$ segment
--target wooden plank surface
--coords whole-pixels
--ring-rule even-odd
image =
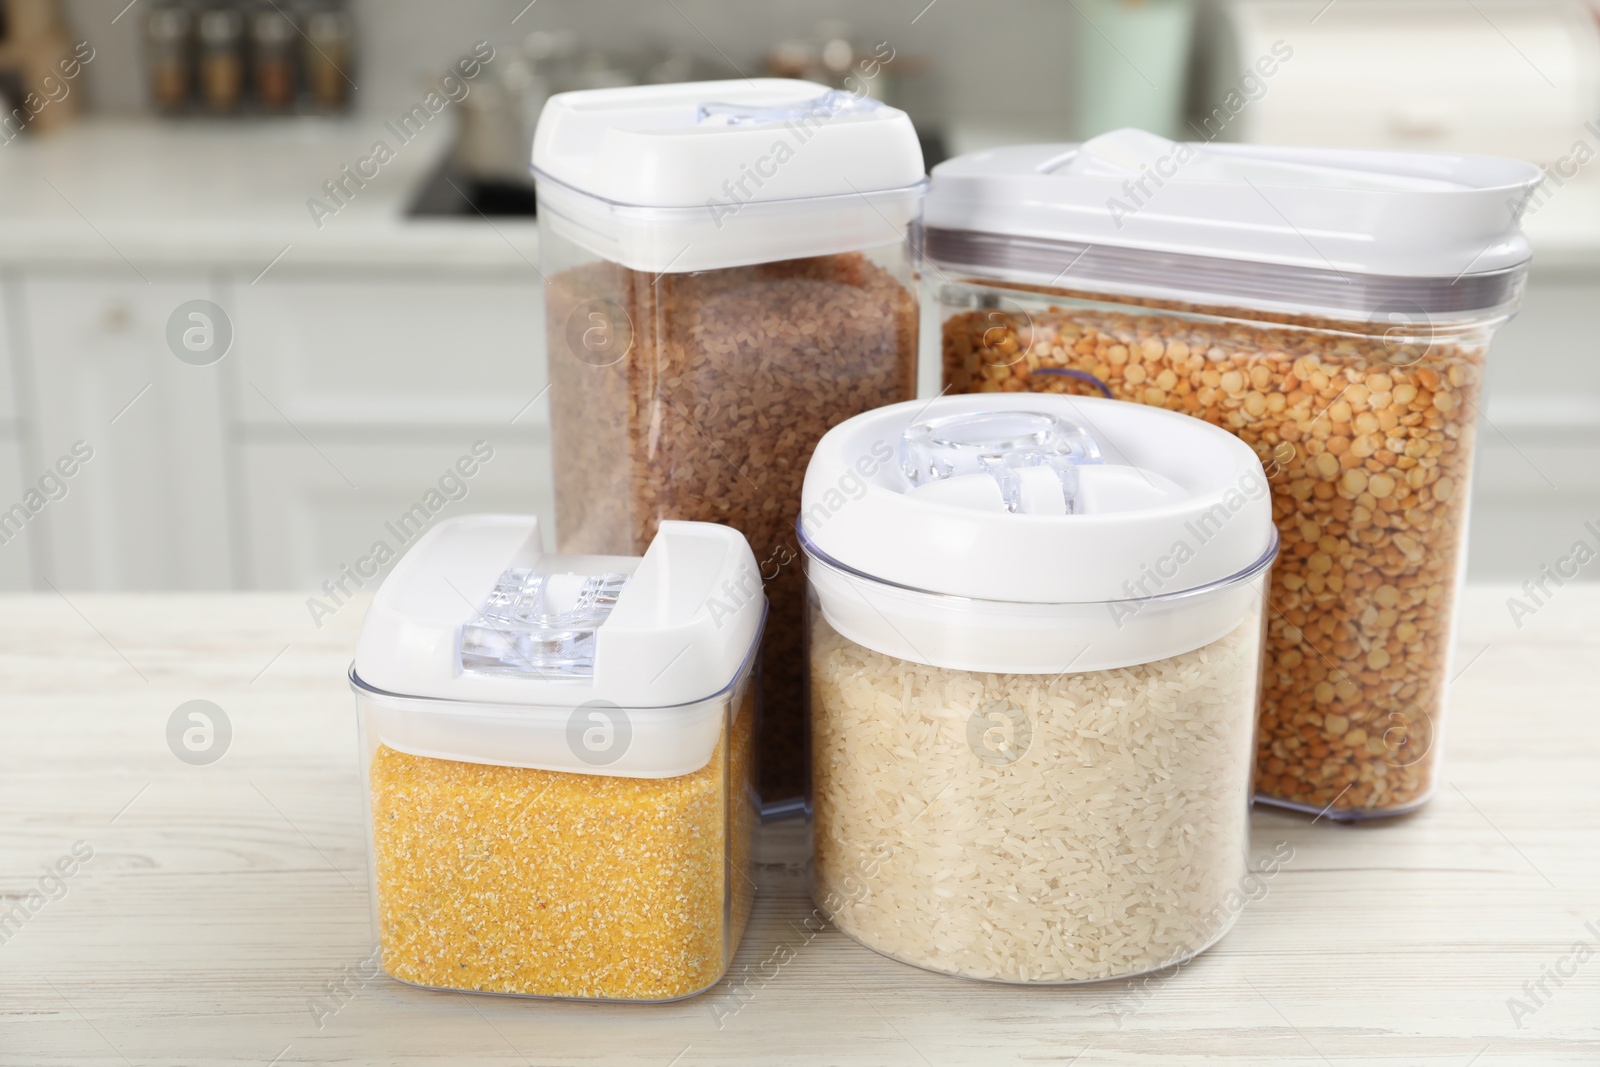
[[[703,996],[664,1007],[581,1005],[429,992],[362,975],[371,947],[353,705],[344,680],[362,605],[351,604],[316,629],[301,599],[290,595],[9,597],[0,600],[0,908],[24,899],[74,846],[92,852],[0,946],[0,1064],[63,1067],[172,1064],[677,1064],[1190,1064],[1598,1064],[1600,1052],[1600,588],[1568,586],[1518,629],[1504,606],[1511,589],[1472,588],[1465,599],[1442,790],[1416,816],[1353,827],[1257,809],[1251,851],[1263,857],[1286,841],[1295,852],[1218,948],[1163,978],[1071,988],[1021,988],[971,983],[923,972],[875,955],[809,917],[803,824],[775,824],[764,831],[756,912],[729,979]],[[190,699],[215,701],[233,726],[227,755],[207,767],[180,762],[165,741],[169,715]],[[1515,1019],[1508,1001],[1558,966],[1573,973]],[[1581,962],[1569,954],[1583,940],[1595,954]]]

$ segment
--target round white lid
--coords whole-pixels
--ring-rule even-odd
[[[947,595],[1026,603],[1098,603],[1173,593],[1222,581],[1252,566],[1270,546],[1273,528],[1267,478],[1253,449],[1226,431],[1186,415],[1122,401],[1039,394],[975,394],[901,403],[856,416],[825,434],[813,453],[803,486],[801,528],[810,542],[840,564],[885,583]]]
[[[551,96],[540,115],[531,156],[543,221],[561,235],[606,258],[638,271],[677,273],[860,250],[902,241],[918,216],[926,181],[919,141],[908,115],[871,98],[800,80],[754,79],[574,91]]]
[[[1543,174],[1534,164],[1496,157],[1175,142],[1138,130],[1122,128],[1079,144],[1020,145],[962,155],[935,167],[925,213],[931,259],[1078,284],[1101,279],[1140,293],[1179,289],[1282,295],[1278,303],[1320,307],[1368,309],[1400,298],[1431,312],[1493,307],[1511,301],[1531,250],[1520,230],[1520,212]],[[984,235],[1020,240],[1022,246],[983,246]],[[1271,268],[1235,277],[1241,263]]]
[[[1221,429],[1182,414],[1120,401],[1034,394],[980,394],[898,404],[851,418],[822,437],[806,473],[799,526],[812,586],[829,623],[853,641],[898,658],[958,669],[1026,673],[1099,670],[1162,659],[1216,640],[1259,608],[1259,581],[1278,546],[1266,476],[1251,448]]]

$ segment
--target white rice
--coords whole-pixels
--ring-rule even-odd
[[[1244,874],[1256,691],[1261,643],[1259,615],[1202,649],[1143,666],[1060,676],[988,674],[923,666],[874,652],[842,638],[817,614],[811,643],[816,900],[842,930],[869,947],[912,964],[969,977],[1016,982],[1071,982],[1125,976],[1169,965],[1201,950],[1222,933],[1223,897]],[[969,718],[1003,700],[1025,714],[1031,733],[1025,753],[1008,764],[982,760],[968,742]]]

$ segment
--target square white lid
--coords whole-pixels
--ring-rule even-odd
[[[535,172],[580,192],[619,204],[643,207],[706,207],[708,201],[771,201],[868,193],[914,185],[924,178],[923,158],[914,128],[906,113],[869,98],[801,80],[766,78],[584,90],[558,94],[547,100],[538,122],[531,159]]]
[[[362,684],[389,694],[473,703],[572,708],[587,702],[607,702],[622,708],[666,708],[701,701],[724,690],[738,675],[759,636],[766,605],[756,561],[742,533],[718,524],[664,521],[643,558],[546,554],[536,516],[472,515],[448,520],[431,529],[398,561],[373,598],[359,635],[354,670]],[[603,587],[608,600],[593,611],[579,610],[583,590]],[[529,590],[532,601],[507,609],[507,583]]]
[[[532,152],[542,230],[574,242],[606,260],[658,276],[855,252],[905,242],[919,214],[926,183],[919,141],[907,114],[867,97],[800,80],[758,79],[576,91],[551,97],[541,115]]]

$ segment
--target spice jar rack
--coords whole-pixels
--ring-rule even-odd
[[[166,3],[150,9],[145,22],[144,64],[151,106],[159,113],[171,116],[193,115],[230,116],[302,113],[329,114],[348,110],[353,85],[354,23],[347,3],[338,0],[262,5],[242,0],[230,3],[198,2]]]

